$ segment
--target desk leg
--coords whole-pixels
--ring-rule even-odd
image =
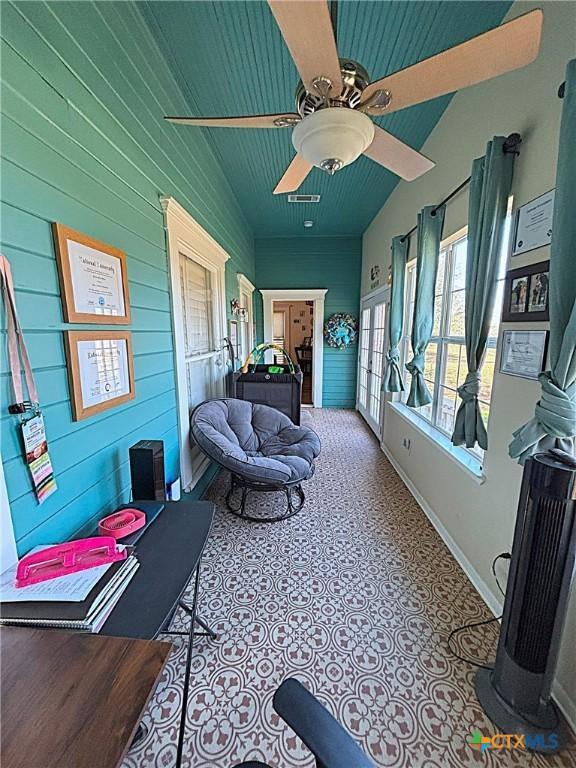
[[[176,768],[180,768],[181,766],[187,714],[187,703],[189,691],[193,644],[194,640],[194,627],[199,588],[200,563],[196,570],[194,593],[192,605],[189,609],[190,613],[190,631],[189,631],[187,652],[182,704],[176,761]]]

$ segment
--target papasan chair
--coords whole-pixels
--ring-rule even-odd
[[[289,518],[301,510],[306,499],[301,484],[314,475],[314,461],[320,452],[320,440],[313,430],[305,426],[295,426],[288,417],[272,407],[236,399],[216,399],[203,402],[192,411],[190,419],[191,439],[207,456],[231,473],[231,486],[225,500],[229,510],[241,518],[255,522],[275,522]],[[286,508],[282,513],[272,516],[259,516],[247,514],[245,501],[251,491],[264,492],[284,492],[286,496]],[[234,502],[237,490],[241,490],[239,502]]]

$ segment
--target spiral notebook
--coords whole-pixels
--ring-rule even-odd
[[[0,602],[0,624],[40,626],[94,632],[99,630],[109,614],[122,595],[139,567],[139,563],[135,555],[130,555],[126,560],[114,563],[91,590],[85,600],[79,602],[65,601]]]

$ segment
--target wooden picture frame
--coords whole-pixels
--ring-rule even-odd
[[[52,226],[62,299],[64,319],[69,323],[93,323],[103,325],[131,324],[131,317],[127,270],[126,255],[123,251],[76,231],[55,221]]]
[[[509,271],[506,275],[502,316],[502,322],[545,322],[549,320],[549,273],[550,261],[547,260]],[[546,274],[545,286],[542,278]]]
[[[73,420],[78,421],[86,418],[134,399],[135,391],[132,343],[132,334],[128,331],[99,330],[101,331],[64,331],[65,346],[68,366],[68,374]],[[112,394],[115,389],[120,393],[116,397]],[[117,358],[118,368],[114,362],[114,354]],[[98,343],[109,346],[93,346]],[[125,344],[115,344],[115,342],[125,342]],[[110,386],[107,392],[102,391]],[[99,358],[103,364],[98,364]]]

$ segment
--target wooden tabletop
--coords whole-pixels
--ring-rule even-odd
[[[0,764],[9,768],[113,768],[120,764],[163,669],[171,649],[171,643],[17,627],[2,627],[0,631],[2,714],[0,745]]]

